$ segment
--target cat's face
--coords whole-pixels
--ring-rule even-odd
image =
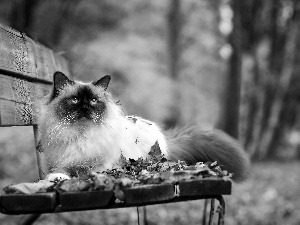
[[[50,99],[50,105],[52,101],[56,101],[55,108],[55,113],[59,120],[65,123],[70,124],[82,123],[91,122],[99,124],[103,119],[105,115],[106,111],[106,103],[107,101],[106,92],[111,76],[106,76],[95,82],[87,84],[82,83],[73,81],[69,79],[63,74],[57,71],[54,75],[53,93]]]

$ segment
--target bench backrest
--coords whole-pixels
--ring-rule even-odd
[[[35,141],[38,149],[38,139],[37,114],[36,101],[48,93],[51,87],[53,75],[55,71],[60,71],[68,75],[69,73],[67,62],[63,57],[44,46],[36,42],[24,34],[13,29],[0,24],[0,127],[7,126],[34,126]],[[43,178],[45,173],[42,170],[41,154],[37,151],[38,162],[39,166],[40,177]]]

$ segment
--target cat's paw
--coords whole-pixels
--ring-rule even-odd
[[[53,182],[57,182],[63,180],[72,179],[69,176],[63,173],[51,173],[47,175],[45,179],[46,180]]]

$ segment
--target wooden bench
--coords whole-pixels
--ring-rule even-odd
[[[65,59],[51,50],[29,38],[25,35],[15,30],[0,24],[0,126],[33,126],[36,146],[36,152],[40,179],[44,179],[47,172],[44,154],[40,151],[39,144],[39,133],[37,123],[38,106],[34,103],[50,91],[52,83],[52,77],[55,71],[60,71],[69,76],[68,64]],[[110,191],[79,192],[75,193],[63,193],[54,192],[30,194],[11,194],[1,195],[0,208],[1,213],[10,214],[35,214],[32,216],[28,217],[27,224],[37,219],[39,214],[46,213],[54,213],[72,211],[96,209],[105,209],[148,205],[199,199],[211,199],[211,210],[209,218],[209,224],[212,224],[212,218],[214,211],[214,198],[220,201],[219,219],[219,224],[224,224],[225,203],[221,195],[226,195],[231,194],[231,181],[226,181],[216,178],[210,178],[197,181],[182,182],[175,184],[167,184],[155,185],[149,188],[130,188],[125,192],[126,196],[125,201],[120,203],[115,202],[114,193]],[[206,216],[204,216],[203,223],[206,223]],[[150,201],[147,196],[152,196]]]

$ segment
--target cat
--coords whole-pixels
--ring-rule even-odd
[[[90,170],[103,170],[110,169],[118,163],[121,153],[124,157],[135,159],[142,157],[146,157],[152,146],[158,144],[161,151],[169,160],[185,160],[189,165],[197,162],[216,161],[224,169],[233,174],[233,180],[237,182],[245,180],[249,173],[249,159],[238,142],[220,130],[202,130],[195,127],[177,128],[165,131],[156,124],[148,120],[135,116],[126,116],[123,110],[113,100],[107,89],[111,78],[109,74],[94,82],[88,83],[72,80],[60,72],[55,72],[53,76],[53,88],[50,94],[43,101],[38,121],[41,137],[40,144],[46,157],[50,174],[62,174],[66,176],[78,176]]]

